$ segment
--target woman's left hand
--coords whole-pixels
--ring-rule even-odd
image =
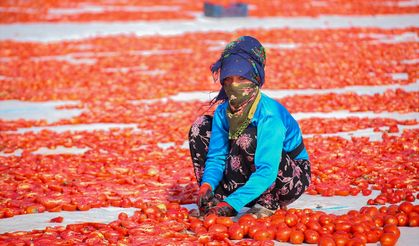
[[[216,205],[216,206],[211,208],[208,213],[209,214],[215,214],[219,216],[223,216],[230,217],[237,215],[237,213],[234,208],[229,205],[229,204],[225,202],[221,202]]]

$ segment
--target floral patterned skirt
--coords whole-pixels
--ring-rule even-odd
[[[249,202],[246,206],[250,207],[257,203],[264,207],[272,210],[276,210],[281,206],[285,206],[291,203],[301,196],[310,184],[310,162],[307,160],[293,160],[287,154],[283,154],[281,160],[277,177],[274,183],[260,196],[253,201]],[[249,126],[238,139],[230,142],[230,149],[226,161],[226,167],[223,178],[214,192],[216,199],[223,200],[237,189],[245,184],[255,170],[254,158],[257,142],[257,132],[255,126]],[[198,184],[200,184],[205,166],[206,154],[207,156],[209,141],[211,136],[212,120],[212,116],[205,115],[198,118],[193,124],[189,133],[189,143],[194,171]]]

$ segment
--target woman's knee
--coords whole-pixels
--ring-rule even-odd
[[[213,117],[209,115],[202,115],[197,118],[192,125],[189,132],[189,139],[195,138],[199,135],[202,135],[208,131],[211,131],[212,125],[212,119]]]

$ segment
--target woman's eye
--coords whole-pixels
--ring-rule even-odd
[[[238,79],[242,80],[246,80],[246,78],[240,76],[240,78]]]
[[[225,80],[224,78],[224,83],[228,82],[227,83],[233,82],[232,81],[232,79],[230,78],[226,78]]]

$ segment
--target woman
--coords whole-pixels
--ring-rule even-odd
[[[248,36],[243,36],[227,45],[218,61],[210,67],[216,81],[220,81],[222,87],[218,95],[214,100],[223,102],[217,106],[213,117],[205,115],[198,118],[192,126],[189,135],[190,152],[192,157],[195,175],[200,186],[197,203],[201,214],[212,213],[222,216],[234,216],[245,206],[252,208],[247,211],[254,214],[258,217],[271,216],[279,207],[284,207],[297,199],[303,193],[310,183],[310,163],[308,159],[308,154],[304,146],[301,132],[297,122],[283,106],[260,91],[265,79],[265,74],[264,70],[266,57],[264,48],[256,38]]]

